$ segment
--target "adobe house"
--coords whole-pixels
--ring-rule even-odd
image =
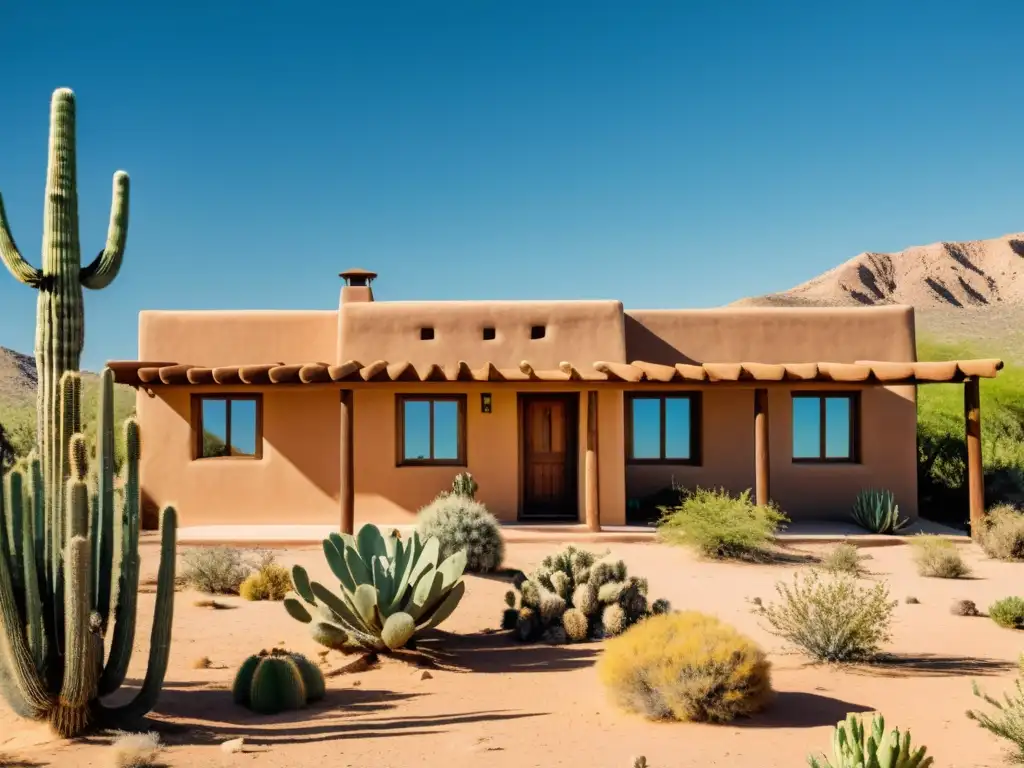
[[[795,520],[846,519],[857,492],[870,486],[891,489],[907,517],[917,516],[916,384],[951,382],[964,383],[973,519],[982,513],[978,377],[994,377],[1003,364],[996,360],[916,363],[913,309],[899,306],[855,308],[740,308],[625,311],[618,301],[374,301],[370,271],[346,271],[337,311],[143,311],[139,321],[139,361],[110,362],[118,381],[138,387],[137,408],[144,444],[141,469],[144,493],[155,504],[176,503],[182,524],[333,524],[349,531],[365,522],[401,525],[466,470],[479,482],[478,497],[503,521],[584,521],[593,529],[626,523],[641,499],[670,485],[754,489],[758,502],[773,500]]]

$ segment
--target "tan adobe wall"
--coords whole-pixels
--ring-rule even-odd
[[[629,361],[638,360],[663,364],[715,362],[757,362],[770,363],[882,361],[916,361],[915,331],[913,309],[904,305],[866,308],[729,308],[694,310],[634,310],[625,313],[626,354]]]
[[[860,389],[861,427],[860,464],[795,464],[792,460],[792,391],[816,387],[769,388],[770,488],[772,499],[794,519],[815,520],[831,519],[846,520],[856,494],[865,487],[886,487],[894,493],[903,515],[917,517],[916,410],[913,387],[869,388]],[[673,480],[684,487],[723,487],[735,494],[754,487],[753,388],[709,387],[702,393],[702,466],[658,466],[626,465],[626,497],[642,497],[672,484]]]
[[[258,460],[243,458],[192,460],[191,395],[203,392],[225,394],[226,387],[160,389],[160,397],[151,397],[141,390],[136,398],[142,436],[141,473],[145,496],[153,505],[174,504],[178,508],[180,525],[241,524],[335,523],[339,520],[340,444],[337,389],[315,387],[289,388],[246,388],[245,393],[263,392],[263,458]]]
[[[142,311],[139,317],[139,359],[214,367],[218,366],[280,362],[284,363],[335,362],[337,339],[337,311]]]
[[[599,360],[625,362],[622,303],[617,301],[467,301],[463,302],[363,302],[340,305],[338,360],[359,360],[367,364],[375,360],[408,361],[417,367],[438,363],[444,365],[465,361],[476,367],[492,361],[498,367],[514,367],[526,359],[537,369],[556,369],[561,361],[569,361],[581,369],[592,370],[592,363]],[[531,326],[545,326],[545,338],[535,340],[530,338]],[[434,340],[421,341],[420,329],[424,327],[434,328]],[[484,327],[494,328],[496,339],[488,341],[483,339]]]
[[[143,445],[142,470],[146,493],[153,504],[175,503],[182,526],[217,524],[337,524],[340,518],[338,390],[333,388],[308,386],[291,388],[246,388],[245,393],[262,392],[264,459],[219,459],[191,460],[190,396],[205,392],[223,394],[227,388],[162,389],[160,398],[139,393],[137,405],[145,433],[161,436]],[[519,502],[519,415],[515,388],[437,384],[406,389],[383,386],[357,390],[354,397],[356,526],[369,522],[396,524],[413,522],[416,511],[449,486],[459,467],[396,467],[396,393],[467,393],[467,467],[480,485],[478,496],[500,520],[515,521]],[[601,474],[602,513],[606,524],[621,524],[625,518],[625,479],[623,471],[622,393],[604,390],[599,397],[600,460],[608,469]],[[582,470],[585,446],[586,396],[581,397],[578,442],[579,466]],[[492,393],[492,413],[483,414],[479,406],[481,392]],[[581,475],[578,484],[578,504],[582,516],[584,483]]]

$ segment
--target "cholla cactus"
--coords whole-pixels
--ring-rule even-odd
[[[545,557],[539,568],[519,584],[519,607],[517,611],[514,591],[505,594],[507,606],[502,619],[502,629],[513,630],[520,640],[553,642],[559,638],[574,642],[593,640],[616,635],[655,612],[669,612],[668,601],[658,599],[653,607],[648,605],[646,580],[628,576],[625,563],[570,546],[561,552]],[[549,631],[556,626],[560,632]]]
[[[851,712],[845,720],[838,723],[833,733],[833,755],[831,760],[823,757],[823,763],[813,756],[808,757],[809,768],[861,768],[865,766],[875,766],[879,768],[929,768],[933,763],[933,758],[926,755],[926,747],[921,747],[912,752],[910,746],[911,740],[909,732],[901,734],[897,728],[885,733],[884,718],[879,713],[873,717],[870,734],[866,733],[862,720]]]

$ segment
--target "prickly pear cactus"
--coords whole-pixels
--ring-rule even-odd
[[[647,596],[648,586],[646,580],[629,576],[624,562],[569,546],[563,551],[546,557],[535,571],[518,585],[518,609],[516,592],[510,591],[505,594],[506,608],[502,616],[502,629],[512,630],[519,640],[553,642],[558,641],[579,642],[617,635],[633,624],[656,612],[668,612],[671,608],[666,600],[657,600],[649,607]]]

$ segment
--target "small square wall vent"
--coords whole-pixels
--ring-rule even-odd
[[[546,334],[546,330],[545,326],[541,325],[531,326],[530,338],[533,340],[543,339]]]
[[[483,340],[494,340],[496,337],[496,332],[495,328],[491,327],[485,327],[482,331],[482,336]]]
[[[420,340],[433,340],[435,336],[434,329],[433,327],[421,327],[420,332]]]

